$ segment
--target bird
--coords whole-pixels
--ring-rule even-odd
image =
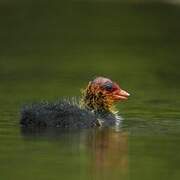
[[[27,128],[52,128],[57,127],[55,128],[72,129],[77,129],[97,127],[108,127],[119,123],[120,117],[116,109],[115,104],[124,100],[127,100],[130,95],[127,91],[121,89],[118,83],[114,82],[110,79],[105,77],[95,77],[92,81],[89,81],[88,85],[82,91],[81,89],[81,94],[80,98],[63,99],[57,100],[54,102],[42,101],[34,103],[23,105],[23,106],[20,112],[20,123],[22,127]]]

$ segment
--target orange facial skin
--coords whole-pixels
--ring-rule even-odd
[[[115,102],[121,101],[123,100],[127,100],[130,94],[124,90],[121,89],[117,83],[111,81],[110,79],[102,77],[98,77],[91,81],[90,81],[87,87],[83,92],[82,102],[85,107],[91,110],[96,111],[108,111],[112,112],[112,108]]]

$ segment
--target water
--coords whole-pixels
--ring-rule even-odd
[[[180,65],[180,26],[179,22],[180,14],[180,7],[175,5],[156,3],[143,4],[139,3],[121,3],[117,1],[110,2],[106,1],[72,1],[60,2],[55,0],[51,1],[4,1],[0,3],[1,24],[0,35],[1,39],[0,46],[0,178],[4,180],[36,179],[40,180],[73,179],[134,179],[154,180],[165,179],[178,180],[180,176],[180,152],[180,109],[180,73],[179,69]],[[120,129],[101,129],[64,132],[59,130],[49,131],[23,131],[19,125],[19,112],[22,104],[43,99],[48,100],[54,100],[60,97],[71,96],[78,96],[80,89],[86,86],[88,81],[99,75],[107,76],[120,83],[121,87],[131,93],[130,99],[126,102],[119,104],[118,108],[123,119]]]

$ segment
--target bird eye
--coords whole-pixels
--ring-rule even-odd
[[[105,90],[110,91],[112,91],[113,88],[113,84],[108,82],[109,83],[105,83],[104,86]]]

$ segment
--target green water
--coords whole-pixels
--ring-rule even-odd
[[[180,83],[180,63],[179,59],[180,55],[180,6],[156,3],[141,4],[137,3],[121,3],[117,1],[110,2],[106,1],[67,1],[63,3],[55,0],[51,1],[31,0],[14,2],[14,1],[0,1],[0,116],[0,180],[29,180],[90,179],[108,179],[157,180],[162,179],[180,180]],[[43,99],[48,100],[54,100],[59,97],[76,96],[80,94],[79,90],[87,85],[88,81],[99,75],[106,76],[120,83],[121,87],[129,92],[131,96],[129,100],[117,106],[123,119],[120,129],[103,129],[63,132],[59,130],[38,132],[30,132],[22,131],[19,125],[19,112],[22,104]]]

